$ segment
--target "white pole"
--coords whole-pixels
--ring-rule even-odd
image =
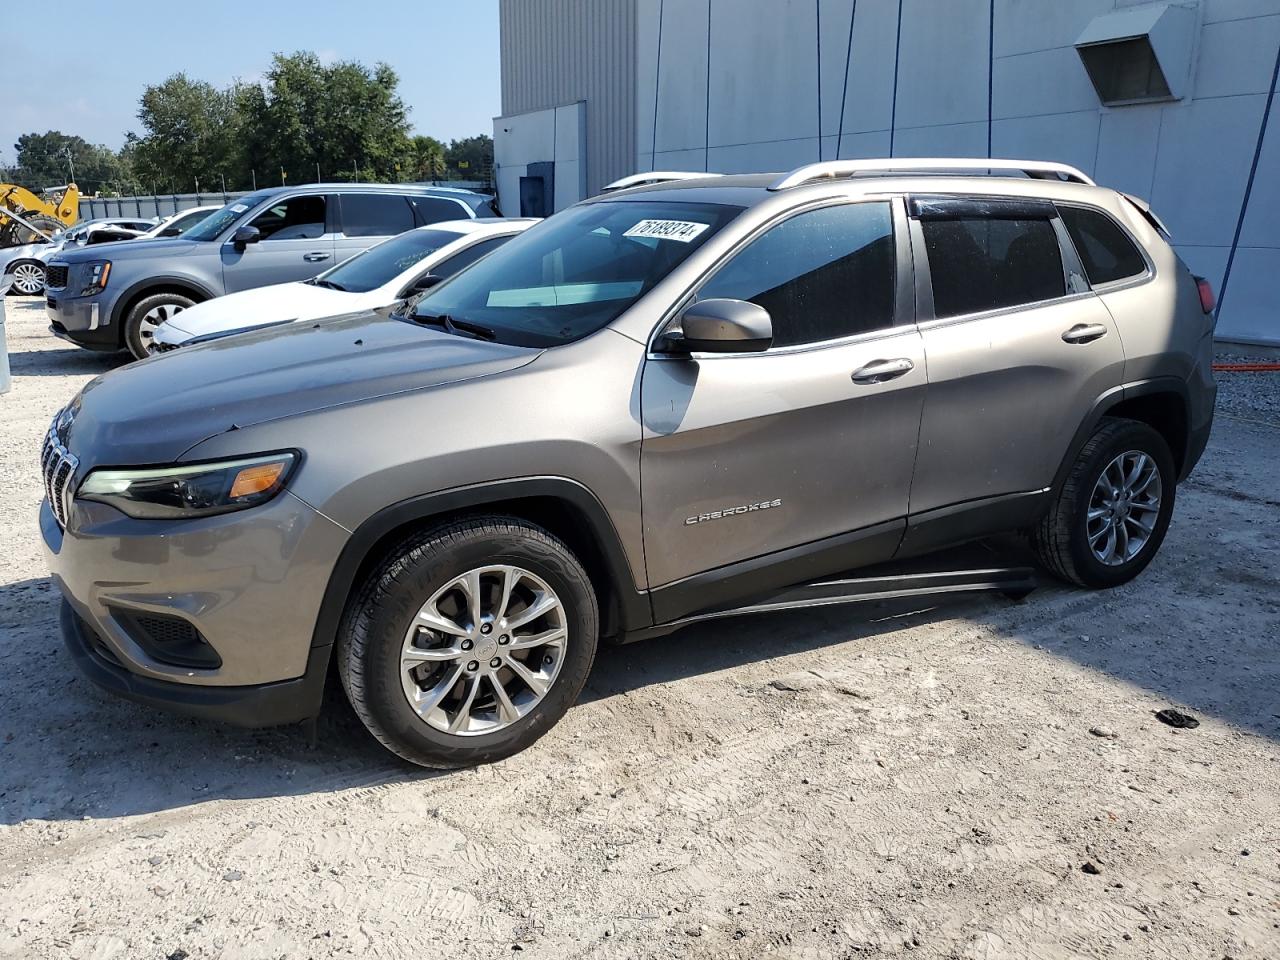
[[[11,387],[11,380],[7,344],[5,318],[5,299],[13,278],[12,274],[6,274],[0,277],[0,394],[7,393]]]

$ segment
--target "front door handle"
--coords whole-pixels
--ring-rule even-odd
[[[308,262],[318,262],[326,260],[329,258],[330,254],[323,252],[312,252],[310,253],[304,254],[303,259]]]
[[[853,382],[859,384],[875,384],[898,378],[914,369],[914,364],[910,359],[904,358],[872,361],[852,373]]]
[[[1076,324],[1062,334],[1062,340],[1068,343],[1079,344],[1088,343],[1103,337],[1108,333],[1108,328],[1102,324]]]

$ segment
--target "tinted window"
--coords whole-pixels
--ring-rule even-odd
[[[1119,226],[1107,216],[1099,212],[1075,207],[1061,206],[1059,212],[1085,269],[1089,281],[1094,284],[1106,283],[1145,273],[1146,264],[1141,254]]]
[[[459,234],[442,230],[413,230],[382,242],[319,275],[314,282],[352,292],[367,292],[386,283],[443,247],[460,239]]]
[[[249,210],[271,195],[266,192],[254,194],[250,194],[238,200],[233,201],[210,215],[203,221],[188,231],[185,235],[187,239],[202,241],[213,240]]]
[[[828,207],[796,215],[761,235],[724,266],[699,290],[698,299],[723,297],[751,301],[769,310],[773,323],[775,347],[825,341],[892,326],[894,318],[895,252],[889,203],[861,203]]]
[[[534,346],[551,346],[579,339],[610,323],[741,211],[736,206],[635,200],[591,203],[572,207],[517,236],[474,265],[428,293],[419,304],[415,316],[427,320],[445,316],[489,328],[497,341]]]
[[[262,241],[293,239],[317,239],[325,234],[326,198],[322,194],[294,197],[278,202],[256,216],[251,224],[260,231]]]
[[[346,237],[394,236],[414,227],[413,211],[404,197],[392,195],[343,194],[341,198],[343,233]]]
[[[447,258],[434,266],[431,272],[442,277],[449,277],[463,269],[504,244],[513,237],[503,236],[486,239],[467,248],[455,255]]]
[[[932,280],[935,316],[948,317],[1015,306],[1064,296],[1066,289],[1061,253],[1053,226],[1048,219],[997,219],[978,217],[921,221]]]
[[[448,220],[469,219],[467,209],[462,205],[452,200],[436,197],[424,196],[410,198],[415,210],[418,225],[427,225]]]

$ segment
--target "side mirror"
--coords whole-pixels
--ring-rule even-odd
[[[232,243],[237,250],[242,252],[248,244],[257,243],[261,238],[260,231],[256,227],[249,225],[242,225],[236,229],[232,237]]]
[[[667,353],[730,353],[763,352],[771,346],[773,338],[772,323],[768,311],[761,306],[746,301],[730,299],[709,299],[691,304],[680,314],[672,328],[664,334],[662,347]]]
[[[180,236],[180,233],[177,227],[170,226],[165,228],[159,232],[157,236],[163,238],[168,238]]]
[[[446,278],[432,273],[427,273],[417,278],[409,287],[404,296],[410,296],[423,293],[442,282]]]

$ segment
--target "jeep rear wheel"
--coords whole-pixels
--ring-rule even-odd
[[[566,546],[541,528],[516,518],[490,517],[457,522],[426,531],[394,550],[367,582],[347,615],[338,643],[338,669],[347,695],[363,723],[383,745],[409,762],[445,769],[496,760],[528,747],[565,714],[584,684],[597,648],[598,615],[595,594],[586,573]]]
[[[1172,515],[1177,473],[1167,444],[1161,435],[1147,425],[1133,420],[1105,418],[1081,450],[1049,512],[1032,531],[1032,542],[1043,564],[1057,576],[1085,587],[1102,588],[1117,586],[1135,578],[1153,558],[1163,540]]]
[[[196,301],[189,297],[178,293],[165,292],[148,296],[137,302],[130,310],[126,318],[124,330],[125,346],[136,359],[143,359],[154,353],[154,336],[160,326],[174,315],[193,305]]]

